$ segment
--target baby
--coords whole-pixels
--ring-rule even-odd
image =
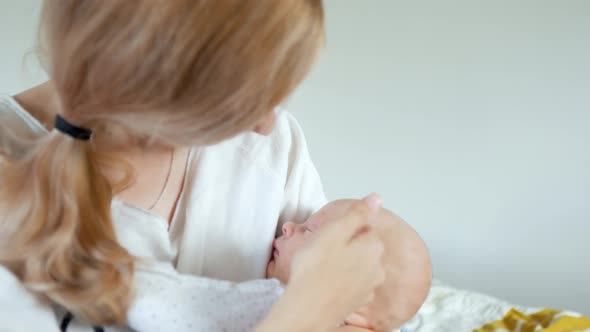
[[[281,296],[284,287],[289,281],[291,262],[298,250],[317,234],[328,220],[335,220],[349,209],[354,200],[340,200],[328,204],[302,224],[287,223],[282,226],[283,234],[274,241],[272,254],[267,269],[267,279],[255,280],[238,284],[220,280],[215,280],[177,273],[171,264],[154,262],[146,268],[138,267],[135,275],[136,297],[128,313],[128,325],[135,330],[144,332],[159,331],[251,331],[266,315],[276,300]],[[423,242],[413,229],[391,212],[382,209],[373,222],[385,247],[383,262],[386,274],[385,282],[379,287],[372,302],[348,316],[344,322],[346,326],[336,328],[344,332],[377,331],[389,332],[413,317],[424,301],[429,289],[431,278],[431,267],[428,252]]]
[[[345,321],[345,325],[359,327],[358,332],[363,329],[377,331],[390,331],[399,327],[414,316],[423,303],[429,291],[431,280],[431,265],[429,255],[423,241],[411,227],[398,217],[387,210],[382,209],[374,222],[380,239],[384,244],[385,249],[383,259],[386,276],[384,284],[378,289],[374,300],[365,307],[350,315]],[[291,263],[296,252],[309,241],[313,238],[314,234],[321,231],[322,225],[328,220],[334,220],[343,215],[355,201],[351,200],[339,200],[328,204],[302,224],[287,223],[282,226],[282,235],[274,241],[272,257],[267,267],[267,277],[279,279],[283,284],[287,284],[289,279]]]

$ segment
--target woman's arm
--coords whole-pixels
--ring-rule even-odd
[[[313,310],[313,303],[307,300],[314,298],[311,296],[303,296],[299,295],[291,288],[285,292],[284,296],[275,304],[267,316],[256,328],[253,332],[274,332],[278,331],[285,332],[302,332],[323,331],[318,329],[326,318],[319,316],[319,310]],[[308,292],[304,290],[304,294]]]
[[[353,326],[345,326],[337,327],[321,330],[312,322],[322,322],[321,312],[318,310],[308,309],[314,307],[309,304],[294,302],[296,301],[302,301],[295,296],[292,298],[285,296],[275,306],[268,316],[257,328],[254,332],[274,332],[278,331],[287,332],[311,332],[309,331],[320,332],[374,332],[371,330]],[[307,308],[303,314],[288,310],[291,308]],[[280,330],[276,328],[283,326]]]

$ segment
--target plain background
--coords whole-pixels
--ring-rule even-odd
[[[422,234],[431,249],[437,278],[458,287],[478,290],[519,304],[574,309],[590,315],[590,0],[403,1],[391,0],[327,0],[328,43],[318,66],[288,104],[306,130],[311,152],[331,198],[357,197],[376,190],[384,196],[386,206],[400,214]],[[0,92],[15,93],[44,79],[33,57],[24,55],[33,48],[40,0],[0,0]]]

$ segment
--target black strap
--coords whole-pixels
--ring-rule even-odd
[[[63,318],[60,325],[60,331],[62,332],[66,332],[68,326],[72,320],[73,319],[73,315],[69,312],[67,312],[65,316]]]
[[[73,319],[74,317],[71,312],[67,312],[65,316],[63,318],[60,325],[60,331],[62,332],[66,332],[68,327],[70,323]],[[104,328],[100,326],[93,326],[93,331],[96,332],[105,332]]]
[[[67,135],[75,139],[84,140],[90,140],[92,136],[92,131],[84,128],[78,127],[70,123],[62,117],[60,115],[56,115],[54,127],[62,133]]]

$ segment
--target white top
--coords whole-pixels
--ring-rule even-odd
[[[240,282],[264,278],[272,241],[279,225],[286,221],[301,222],[326,203],[320,179],[310,159],[303,134],[295,119],[287,113],[280,113],[274,132],[268,137],[251,134],[244,134],[216,145],[192,150],[186,175],[185,185],[170,227],[166,220],[145,210],[131,206],[119,200],[114,200],[112,206],[113,219],[120,243],[136,256],[161,262],[139,269],[137,278],[151,274],[160,275],[171,264],[182,274]],[[5,269],[0,266],[0,331],[57,331],[65,313],[39,300],[29,292]],[[0,97],[0,123],[9,124],[13,135],[25,137],[46,134],[46,129],[10,97]],[[219,292],[220,296],[226,296],[235,285],[211,282],[207,286],[210,292]],[[92,331],[91,327],[74,319],[69,325],[68,332]],[[128,331],[122,328],[105,328],[106,331]],[[7,139],[6,134],[0,133],[0,140]]]

